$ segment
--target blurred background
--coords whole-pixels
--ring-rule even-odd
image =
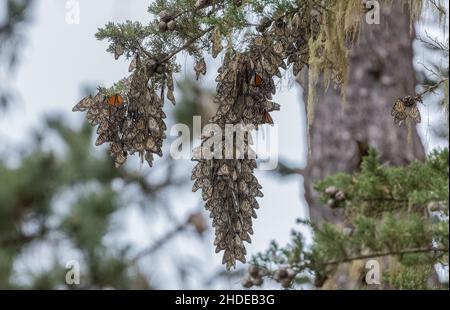
[[[80,99],[100,85],[108,87],[128,74],[128,63],[106,52],[107,43],[94,39],[97,29],[108,22],[140,21],[145,24],[151,17],[147,12],[149,1],[79,0],[80,16],[79,24],[66,23],[67,1],[45,0],[1,0],[0,8],[0,288],[22,288],[55,289],[69,288],[65,283],[66,264],[74,260],[80,263],[81,281],[80,288],[169,289],[240,289],[245,266],[240,263],[235,271],[226,272],[221,263],[221,254],[214,254],[213,235],[208,215],[202,206],[201,195],[191,192],[190,172],[194,163],[188,160],[172,160],[168,154],[169,137],[163,158],[156,161],[152,169],[133,158],[122,169],[115,169],[105,148],[96,147],[92,130],[81,113],[72,113],[71,109]],[[258,171],[257,176],[264,189],[265,197],[260,199],[261,208],[255,221],[253,243],[248,246],[249,256],[267,248],[272,239],[284,245],[288,240],[297,218],[309,218],[309,213],[304,196],[303,177],[295,171],[305,168],[307,160],[307,147],[305,110],[302,87],[286,78],[279,81],[279,91],[273,100],[282,104],[282,112],[272,113],[279,130],[279,154],[281,171]],[[189,123],[193,114],[208,116],[213,110],[214,80],[220,60],[208,58],[208,74],[197,83],[192,82],[194,74],[192,61],[183,54],[178,60],[184,67],[176,79],[178,106],[166,105],[165,111],[169,118],[168,125],[180,122]],[[427,98],[429,103],[422,107],[422,124],[417,128],[426,152],[448,144],[447,125],[434,128],[429,123],[436,119],[446,122],[439,108],[438,95]],[[421,64],[431,64],[437,57],[417,39],[414,45],[414,64],[418,76],[428,77]],[[417,33],[449,36],[440,32],[435,20],[429,19],[417,25]]]

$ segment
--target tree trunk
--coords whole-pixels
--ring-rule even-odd
[[[319,224],[325,221],[344,225],[340,212],[320,204],[318,198],[312,187],[313,182],[339,172],[352,173],[359,169],[362,158],[371,146],[377,150],[383,162],[392,165],[404,165],[415,159],[425,159],[425,151],[415,128],[413,125],[408,140],[408,129],[404,127],[400,128],[394,123],[390,113],[392,106],[396,99],[415,93],[416,79],[412,62],[413,58],[412,36],[408,11],[394,4],[394,7],[381,7],[381,21],[379,25],[363,25],[359,41],[353,48],[350,57],[349,83],[347,89],[347,103],[343,105],[339,91],[330,88],[326,93],[319,88],[314,109],[315,118],[310,131],[311,156],[304,172],[305,196],[310,208],[310,217],[312,221]],[[322,286],[328,288],[340,288],[349,289],[359,287],[358,280],[364,267],[362,261],[344,265]]]
[[[359,41],[352,49],[350,56],[349,82],[347,88],[347,102],[343,104],[340,92],[330,88],[327,92],[318,90],[313,123],[310,131],[311,147],[311,155],[304,174],[305,182],[305,195],[310,207],[310,217],[314,222],[329,221],[334,222],[339,221],[340,215],[318,203],[317,195],[311,187],[314,181],[339,172],[355,172],[359,167],[362,158],[371,146],[379,152],[382,161],[394,165],[404,165],[415,159],[425,159],[424,149],[416,130],[412,127],[410,140],[408,143],[408,129],[404,127],[400,128],[394,123],[390,113],[393,104],[398,98],[414,94],[416,82],[412,61],[413,57],[412,38],[408,11],[395,6],[382,8],[380,25],[363,24]]]

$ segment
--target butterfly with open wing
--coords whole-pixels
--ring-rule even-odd
[[[111,106],[117,108],[123,105],[124,103],[124,99],[120,94],[116,94],[107,98],[106,103]]]

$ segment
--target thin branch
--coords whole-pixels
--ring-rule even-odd
[[[138,253],[130,260],[129,264],[131,265],[135,264],[142,258],[146,256],[150,255],[154,253],[158,250],[165,244],[187,228],[188,224],[187,221],[186,223],[180,224],[161,238],[154,243],[154,244]]]
[[[305,264],[295,266],[289,266],[294,270],[296,275],[297,275],[303,272],[307,269],[313,269],[319,267],[323,267],[345,263],[353,262],[354,261],[387,256],[395,256],[409,254],[416,254],[434,252],[443,252],[441,253],[449,252],[449,248],[415,248],[411,249],[407,249],[400,251],[390,251],[360,255],[355,256],[342,259],[338,260],[330,261],[320,264],[305,263]],[[264,275],[274,280],[273,274],[274,275],[276,271],[280,270],[281,268],[277,270],[270,270],[263,266],[259,266],[257,267],[262,268]]]
[[[157,60],[156,64],[161,64],[166,62],[176,55],[189,47],[198,40],[211,31],[215,28],[214,26],[210,26],[210,27],[205,30],[204,30],[197,36],[190,39],[185,42],[186,43],[165,57],[161,59]],[[138,46],[142,53],[143,53],[150,58],[152,58],[155,56],[151,54],[137,42]]]
[[[373,253],[364,255],[360,255],[352,257],[345,258],[340,260],[330,261],[323,264],[323,266],[336,265],[343,263],[351,262],[356,260],[360,260],[379,257],[391,256],[395,256],[409,254],[414,254],[434,252],[449,252],[449,248],[414,248],[412,249],[408,249],[400,251],[389,251],[377,253]]]
[[[432,92],[438,88],[439,86],[449,80],[447,79],[449,78],[444,78],[446,79],[442,79],[438,82],[433,85],[430,86],[422,92],[417,94],[415,97],[417,98],[421,98],[426,94]]]
[[[173,57],[182,51],[188,48],[189,47],[198,40],[211,31],[215,28],[215,26],[211,26],[206,29],[202,31],[199,35],[190,39],[186,41],[184,45],[174,51],[167,56],[157,61],[157,64],[161,64],[168,61]],[[210,16],[214,13],[223,8],[223,6],[221,5],[216,7],[207,14],[206,17]],[[138,45],[141,51],[146,55],[151,58],[154,57],[138,43]],[[185,13],[189,12],[189,10],[179,12],[172,18],[174,19],[180,16]],[[199,11],[205,7],[200,7],[193,10],[194,15],[195,14]]]
[[[159,63],[163,63],[169,60],[177,54],[187,48],[196,41],[201,38],[206,34],[213,30],[215,28],[214,26],[210,26],[210,27],[203,31],[197,36],[188,40],[184,45],[177,49],[173,52],[159,61]]]
[[[0,246],[4,247],[13,246],[21,246],[28,243],[33,241],[36,240],[44,238],[49,231],[49,228],[45,226],[41,226],[39,230],[35,233],[31,235],[28,235],[20,234],[11,238],[8,238],[0,239]]]
[[[400,203],[405,203],[409,202],[409,199],[400,199],[384,197],[373,197],[375,198],[370,198],[362,199],[360,200],[365,202],[380,201],[386,201]]]
[[[439,13],[444,15],[445,17],[446,12],[445,8],[444,8],[440,5],[434,0],[429,0],[429,3],[431,3]]]

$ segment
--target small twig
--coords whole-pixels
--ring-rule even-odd
[[[184,45],[177,49],[173,52],[167,56],[157,62],[159,63],[163,63],[169,60],[177,54],[187,48],[196,41],[214,29],[214,26],[210,26],[210,27],[203,31],[197,36],[188,40]]]
[[[169,232],[164,236],[155,242],[154,244],[147,248],[141,251],[132,258],[129,263],[131,265],[135,264],[142,258],[146,256],[150,255],[154,253],[170,240],[172,239],[181,232],[185,230],[188,225],[187,221],[186,223],[180,224],[171,231]]]
[[[203,31],[197,36],[190,39],[185,42],[186,43],[165,57],[161,59],[157,60],[156,64],[161,64],[166,62],[176,55],[180,52],[184,50],[194,43],[196,41],[203,37],[204,35],[208,33],[215,28],[213,27],[215,26],[210,26],[210,27]],[[151,54],[144,48],[138,43],[139,48],[141,51],[143,53],[150,58],[154,57],[155,56]]]
[[[305,264],[294,266],[289,266],[293,269],[297,275],[309,268],[312,269],[319,267],[322,267],[334,265],[338,265],[343,263],[347,263],[359,260],[381,257],[390,256],[395,256],[409,254],[416,254],[434,252],[449,252],[449,248],[416,248],[412,249],[408,249],[400,251],[389,251],[377,253],[373,253],[364,255],[360,255],[346,258],[338,260],[330,261],[320,264]],[[263,266],[258,266],[263,269],[264,269],[266,276],[273,279],[273,274],[278,270],[270,270]]]
[[[197,36],[192,38],[185,42],[185,44],[171,53],[165,57],[159,60],[158,59],[156,64],[161,64],[168,61],[173,57],[190,46],[192,44],[214,29],[215,27],[216,26],[211,26],[204,30]],[[154,57],[138,43],[138,45],[141,51],[150,58]],[[209,12],[206,16],[209,16],[216,12],[222,8],[224,8],[222,6],[218,6]],[[178,13],[173,17],[174,19],[188,12],[189,12],[189,10],[185,10]],[[195,14],[203,8],[198,8],[193,11],[194,15]]]
[[[392,256],[402,255],[409,254],[415,254],[433,252],[447,252],[450,250],[447,248],[417,248],[413,249],[408,249],[400,251],[390,251],[377,253],[373,253],[364,255],[360,255],[352,257],[344,258],[344,259],[326,262],[322,264],[323,266],[336,265],[343,263],[351,262],[356,260],[360,260],[379,257]]]
[[[446,79],[443,79],[433,85],[430,86],[422,92],[417,94],[415,97],[416,98],[421,98],[426,94],[430,92],[432,92],[436,89],[442,84],[447,81],[448,81],[448,78],[444,78]]]
[[[409,202],[409,199],[400,199],[384,197],[373,197],[375,198],[372,198],[360,199],[365,202],[380,201],[387,201],[401,203],[405,203]]]
[[[429,0],[429,1],[436,9],[440,14],[444,14],[444,15],[446,14],[446,10],[439,5],[433,0]]]

